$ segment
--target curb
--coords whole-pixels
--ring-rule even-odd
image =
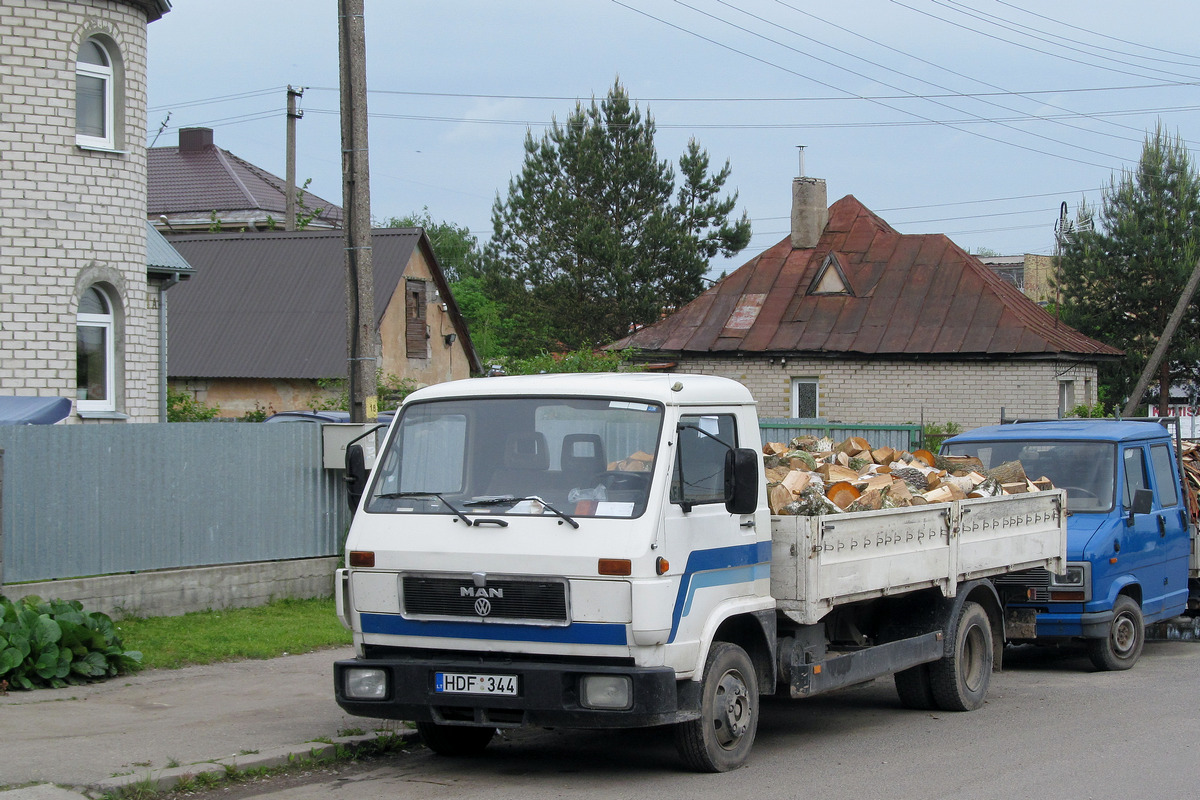
[[[416,730],[402,730],[383,734],[375,733],[356,736],[334,738],[331,743],[311,742],[301,745],[280,747],[251,754],[239,755],[197,763],[110,778],[85,786],[68,789],[45,783],[0,792],[0,800],[79,800],[83,798],[98,799],[109,793],[117,793],[134,786],[149,788],[158,792],[172,791],[184,779],[194,779],[203,775],[222,779],[230,772],[283,766],[301,759],[330,760],[340,755],[353,755],[380,739],[392,737],[416,739]]]

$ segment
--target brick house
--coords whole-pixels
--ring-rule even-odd
[[[1122,352],[1067,327],[942,234],[908,235],[899,233],[850,195],[827,207],[824,180],[798,177],[793,184],[792,235],[749,261],[678,312],[612,345],[637,348],[646,359],[673,362],[675,370],[732,377],[751,389],[763,417],[823,417],[832,420],[869,423],[952,422],[969,428],[997,422],[1003,409],[1008,416],[1054,417],[1078,404],[1096,402],[1098,363],[1121,358]]]
[[[170,10],[169,0],[0,0],[0,120],[5,163],[0,179],[0,289],[6,301],[0,309],[0,393],[71,398],[74,408],[68,421],[157,421],[162,407],[160,303],[166,288],[179,278],[178,271],[148,270],[146,207],[146,26]]]
[[[172,386],[189,392],[199,401],[220,407],[221,416],[238,417],[257,410],[279,411],[309,408],[330,396],[319,382],[344,378],[348,372],[344,240],[340,230],[306,230],[293,232],[203,233],[168,237],[173,245],[196,269],[196,277],[174,291],[171,305],[169,378]],[[384,374],[409,379],[418,386],[468,377],[482,370],[466,326],[422,228],[385,228],[371,233],[376,336]]]

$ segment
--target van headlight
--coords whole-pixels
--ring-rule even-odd
[[[1053,587],[1070,588],[1081,588],[1086,585],[1087,571],[1087,564],[1068,564],[1063,574],[1051,574],[1050,579],[1050,584]]]
[[[1063,574],[1051,574],[1049,586],[1049,600],[1056,602],[1067,602],[1082,603],[1090,601],[1092,592],[1090,577],[1091,564],[1085,563],[1068,563]]]

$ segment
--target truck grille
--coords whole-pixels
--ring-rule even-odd
[[[510,576],[487,577],[479,582],[471,575],[445,576],[406,574],[401,577],[402,616],[412,619],[446,619],[548,625],[567,625],[569,621],[566,580],[554,578]]]
[[[1035,568],[999,575],[993,578],[994,584],[1000,589],[1020,590],[1021,594],[1025,596],[1020,599],[1036,602],[1049,601],[1050,572],[1043,568]]]

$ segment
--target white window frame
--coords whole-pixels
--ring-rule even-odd
[[[105,400],[79,399],[78,373],[76,379],[76,409],[81,412],[114,412],[116,408],[116,360],[114,304],[110,293],[100,286],[93,283],[85,292],[93,289],[102,295],[108,310],[106,314],[77,313],[77,329],[84,327],[101,329],[104,337],[105,361]]]
[[[84,42],[84,46],[90,43],[100,48],[108,62],[107,66],[96,65],[76,60],[77,85],[76,90],[76,109],[77,115],[79,98],[78,77],[83,76],[97,78],[103,81],[104,91],[104,137],[96,137],[76,132],[76,142],[78,146],[89,148],[112,150],[116,150],[115,127],[115,82],[116,78],[113,54],[110,47],[98,37],[91,37]]]
[[[797,389],[800,384],[806,384],[814,386],[814,409],[813,418],[820,416],[820,383],[819,378],[813,377],[792,377],[791,382],[790,404],[789,406],[792,418],[800,418],[803,416],[799,414],[799,398]],[[806,414],[803,418],[808,418]]]
[[[1075,393],[1075,383],[1074,379],[1060,379],[1058,382],[1058,402],[1059,410],[1058,415],[1060,418],[1066,416],[1078,403]]]

